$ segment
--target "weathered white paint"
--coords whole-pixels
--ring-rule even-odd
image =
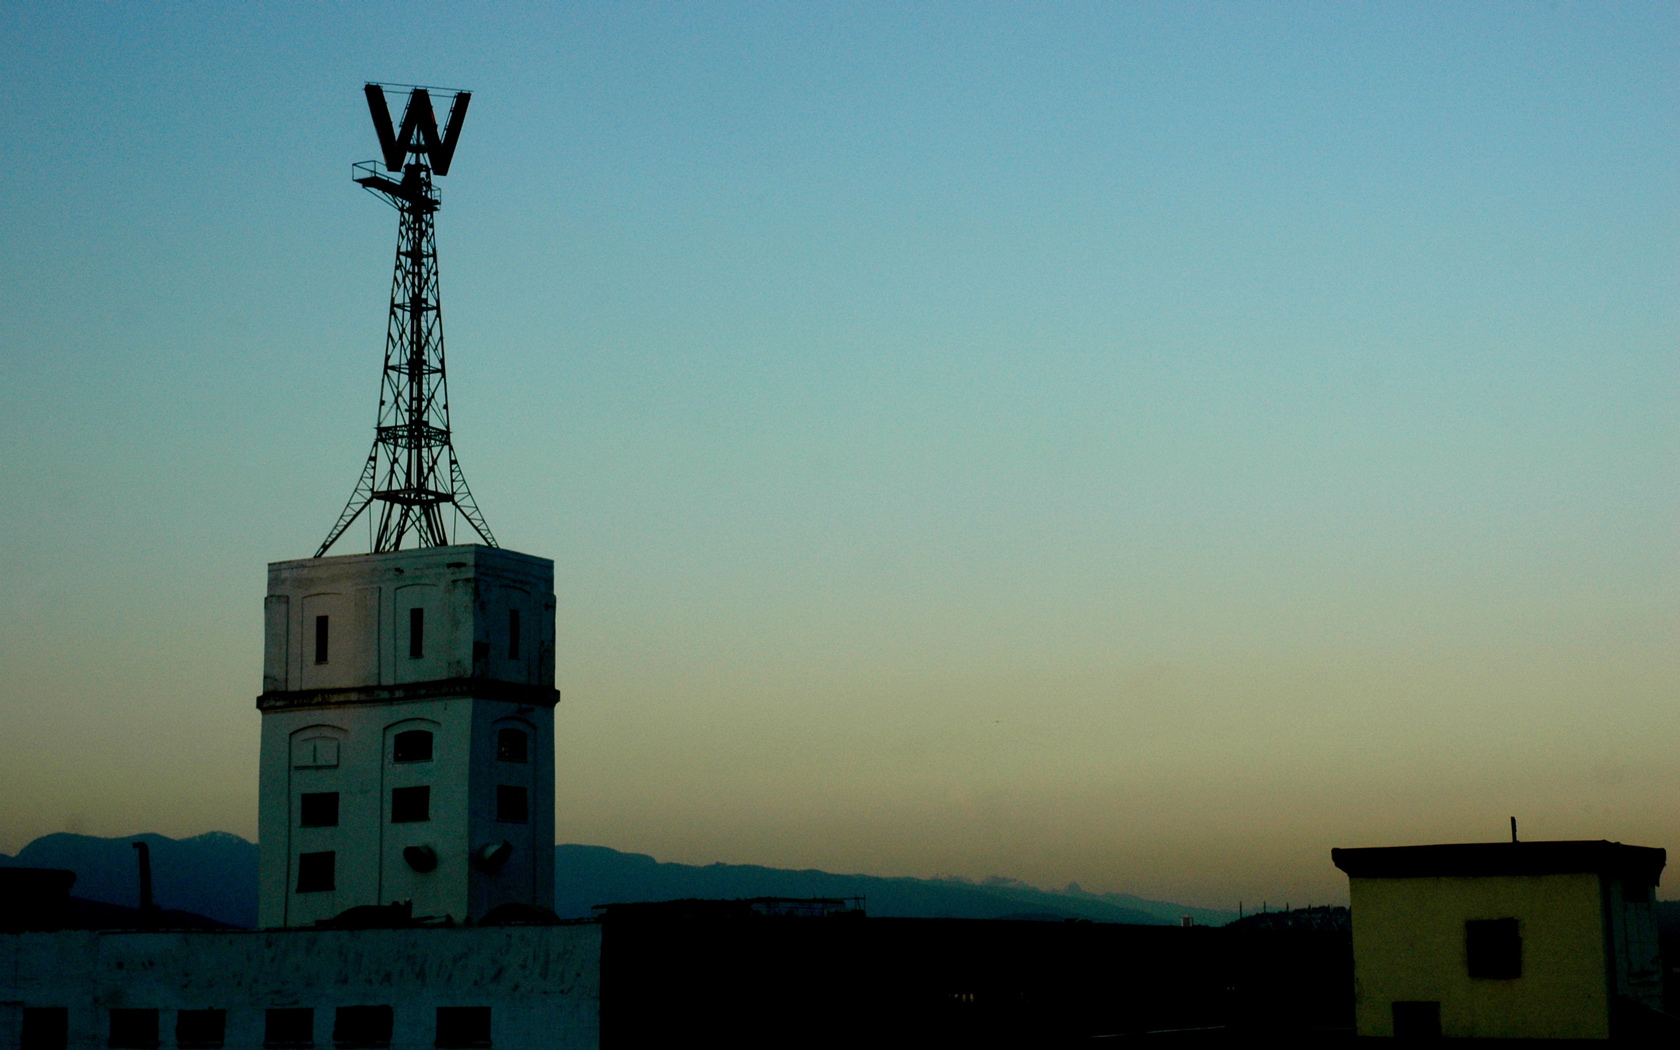
[[[415,914],[477,919],[499,903],[516,902],[552,906],[554,609],[552,562],[514,552],[477,546],[460,546],[271,563],[266,605],[263,722],[259,801],[259,922],[263,927],[306,926],[355,906],[413,900]],[[335,854],[334,888],[329,892],[297,892],[299,854],[329,851]],[[424,823],[392,823],[391,790],[421,784],[430,788],[430,816]],[[300,796],[314,792],[338,792],[340,814],[334,827],[301,827]],[[426,762],[394,762],[392,738],[408,728],[434,733],[434,756]],[[499,786],[523,787],[530,804],[525,824],[497,820]],[[498,760],[497,733],[511,727],[530,734],[526,762]],[[492,871],[468,862],[473,851],[505,841],[514,848],[505,863]],[[430,846],[439,860],[435,871],[417,872],[402,856],[408,846]],[[420,656],[410,654],[412,609],[423,609],[424,630]],[[327,660],[316,662],[316,617],[328,616]],[[512,646],[510,611],[519,613],[519,646]]]
[[[172,1047],[177,1009],[226,1009],[226,1047],[232,1050],[262,1046],[266,1008],[313,1007],[316,1046],[331,1046],[334,1011],[339,1006],[389,1005],[393,1008],[392,1050],[429,1050],[434,1044],[438,1006],[490,1006],[494,1047],[593,1048],[599,1044],[600,927],[592,923],[557,926],[414,928],[387,930],[279,930],[223,932],[86,932],[0,934],[0,1048],[18,1046],[22,1007],[61,1006],[70,1010],[69,1048],[79,1050],[106,1047],[111,1008],[158,1008],[161,1043]]]

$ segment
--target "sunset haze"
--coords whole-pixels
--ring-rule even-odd
[[[0,480],[0,853],[51,832],[255,835],[265,566],[313,554],[348,495],[372,438],[396,220],[350,181],[350,163],[378,155],[361,88],[367,79],[468,88],[474,101],[436,219],[455,446],[499,542],[553,562],[557,617],[555,838],[658,857],[886,875],[1002,877],[1223,908],[1347,900],[1330,847],[1501,839],[1513,814],[1526,836],[1680,846],[1679,361],[1680,7],[1510,4],[8,6],[0,12]],[[367,549],[358,525],[333,553]]]

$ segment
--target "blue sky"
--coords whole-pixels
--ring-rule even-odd
[[[558,836],[689,861],[725,860],[902,874],[1001,875],[1223,903],[1342,893],[1330,846],[1498,836],[1513,811],[1539,835],[1670,843],[1680,829],[1676,566],[1677,15],[1673,5],[1479,4],[5,6],[0,12],[0,363],[1,526],[0,851],[52,830],[253,833],[263,564],[312,552],[346,498],[371,436],[395,219],[347,178],[376,148],[359,89],[365,79],[471,88],[475,98],[438,220],[457,449],[500,541],[556,560],[561,609]]]

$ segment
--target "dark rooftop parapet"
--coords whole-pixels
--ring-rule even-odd
[[[1666,862],[1665,849],[1635,846],[1604,840],[1473,843],[1331,849],[1332,863],[1351,877],[1382,878],[1574,874],[1599,874],[1639,880],[1649,885],[1657,885]]]

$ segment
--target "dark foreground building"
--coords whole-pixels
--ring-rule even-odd
[[[740,1047],[941,1046],[1016,1047],[1155,1042],[1239,1045],[1270,1037],[1306,1046],[1346,1042],[1352,1030],[1352,958],[1347,932],[988,920],[870,918],[841,902],[682,901],[603,908],[601,1042],[607,1050],[681,1045],[701,1036]]]
[[[1197,928],[999,920],[873,919],[846,901],[684,901],[610,906],[596,922],[562,923],[532,913],[474,925],[440,924],[384,907],[311,929],[221,930],[171,928],[170,917],[90,916],[68,908],[56,882],[45,907],[13,908],[9,932],[0,933],[0,1046],[39,1050],[114,1048],[390,1048],[671,1047],[705,1042],[740,1047],[1017,1047],[1149,1044],[1246,1045],[1260,1038],[1311,1046],[1345,1042],[1351,1029],[1352,971],[1346,931]]]

